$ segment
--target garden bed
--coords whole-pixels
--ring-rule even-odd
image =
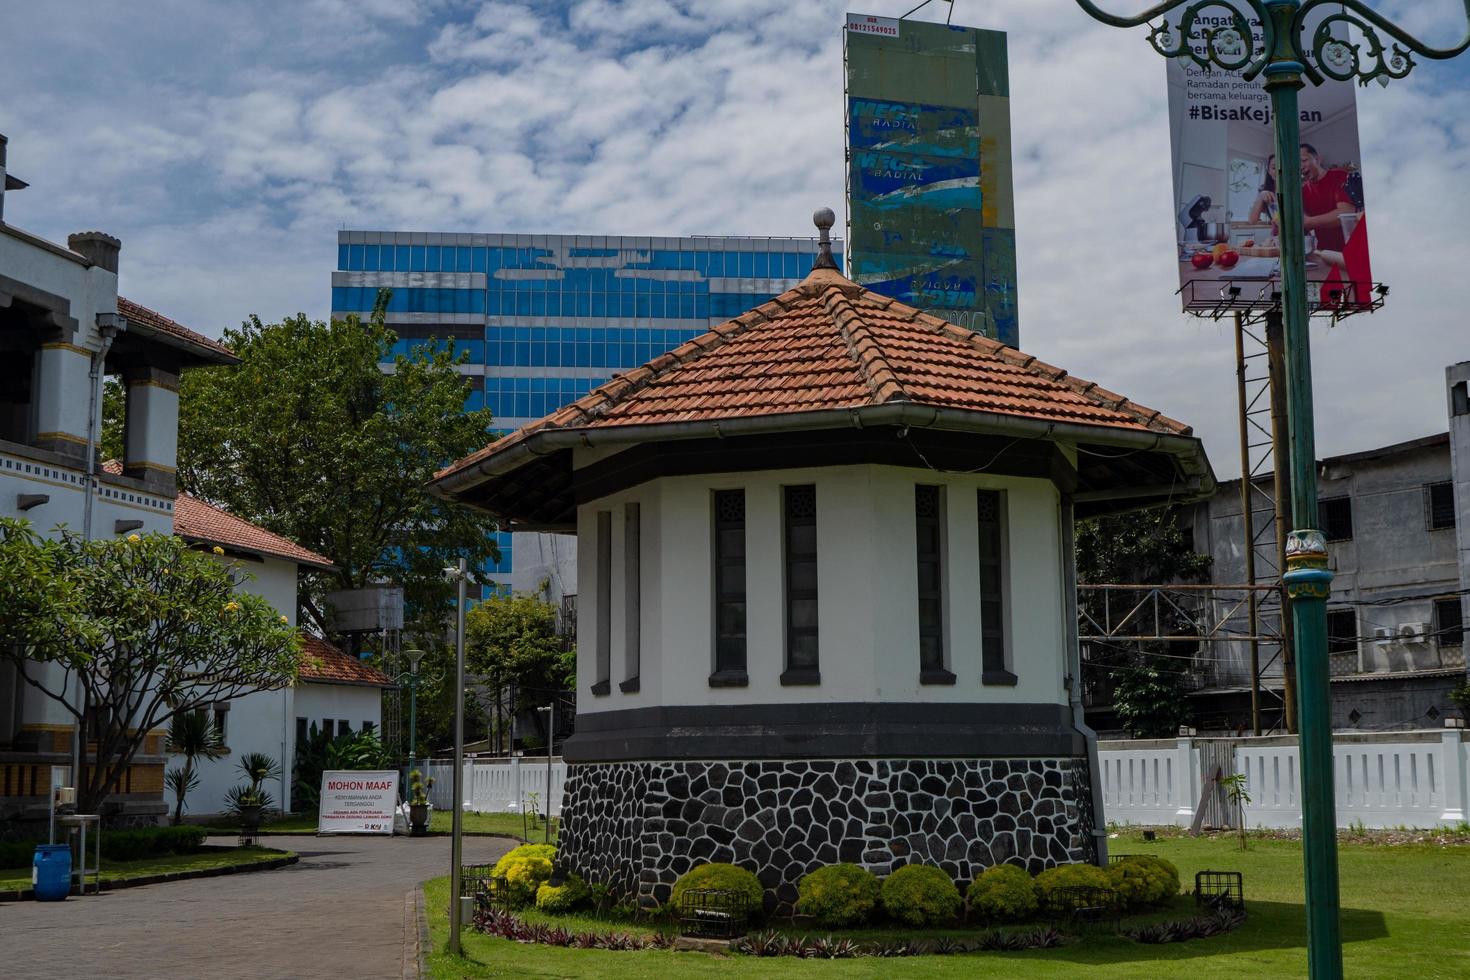
[[[258,847],[237,848],[206,845],[195,852],[118,861],[102,858],[101,887],[103,891],[165,882],[273,869],[296,863],[300,859],[294,852]],[[31,886],[31,867],[0,869],[0,901],[24,900],[33,898]]]

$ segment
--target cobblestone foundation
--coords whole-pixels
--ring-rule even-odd
[[[730,861],[755,871],[765,886],[768,909],[794,903],[798,879],[816,867],[841,862],[859,863],[880,876],[911,862],[941,866],[963,889],[982,869],[1010,860],[1034,873],[1056,864],[1084,860],[1087,835],[1072,770],[1086,761],[1066,759],[870,760],[639,762],[573,765],[568,775],[558,860],[590,881],[606,883],[616,895],[646,904],[666,902],[675,879],[698,864]]]

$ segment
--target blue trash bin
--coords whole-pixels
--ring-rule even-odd
[[[72,863],[70,846],[66,844],[37,845],[33,859],[33,887],[35,898],[40,901],[61,901],[67,897],[71,889],[71,877]]]

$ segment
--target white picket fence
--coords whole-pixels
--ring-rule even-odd
[[[464,809],[473,812],[519,812],[533,804],[538,812],[546,813],[548,804],[546,759],[520,758],[467,759],[464,764]],[[434,782],[429,794],[434,809],[447,810],[453,807],[453,763],[449,760],[431,760],[427,770]],[[560,816],[566,777],[566,763],[554,758],[550,766],[550,815]]]
[[[1372,828],[1452,826],[1470,818],[1470,749],[1459,730],[1336,735],[1334,739],[1334,785],[1338,826],[1361,825]],[[1099,744],[1105,820],[1113,823],[1190,825],[1204,785],[1199,744],[1203,739],[1104,741]],[[1295,737],[1232,738],[1234,771],[1244,773],[1251,803],[1244,807],[1247,826],[1282,828],[1301,826],[1298,753]]]

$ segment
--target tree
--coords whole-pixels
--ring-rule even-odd
[[[568,648],[558,630],[556,609],[538,595],[516,594],[511,596],[495,596],[478,605],[466,615],[466,666],[483,678],[487,686],[498,692],[509,686],[516,687],[517,697],[512,710],[548,703],[551,693],[573,686],[575,679],[575,651]]]
[[[487,410],[465,411],[467,381],[456,369],[466,359],[430,342],[393,358],[396,335],[383,323],[383,299],[371,320],[313,321],[301,315],[270,325],[254,317],[222,338],[242,360],[238,365],[192,370],[181,380],[178,473],[181,488],[329,557],[338,570],[310,577],[301,590],[302,620],[327,631],[324,592],[387,583],[404,586],[409,618],[425,633],[442,633],[455,588],[442,571],[463,556],[473,568],[498,558],[489,517],[433,499],[424,488],[437,469],[484,446],[491,417]],[[379,362],[392,360],[392,371],[381,370]]]
[[[176,804],[172,820],[173,825],[180,825],[187,794],[198,786],[199,778],[194,767],[198,759],[215,760],[226,754],[227,750],[220,733],[205,708],[176,714],[170,725],[166,747],[170,753],[183,755],[183,766],[167,771],[165,778],[166,785],[175,792]]]
[[[23,568],[36,577],[27,589],[77,598],[79,611],[64,607],[51,619],[44,610],[17,625],[6,618],[15,645],[0,652],[16,663],[22,680],[63,707],[95,742],[95,766],[85,764],[78,780],[78,803],[84,812],[94,812],[119,783],[150,732],[169,726],[175,715],[255,692],[286,687],[295,681],[301,648],[297,631],[262,598],[236,590],[244,574],[238,566],[193,549],[176,537],[153,534],[86,542],[67,532],[59,542],[41,541],[23,524],[4,534],[4,569]]]
[[[1155,508],[1113,516],[1079,521],[1076,530],[1076,557],[1079,583],[1160,585],[1203,578],[1213,559],[1194,551],[1181,526],[1178,509]],[[1112,687],[1112,705],[1125,730],[1132,738],[1172,737],[1190,714],[1183,681],[1194,648],[1162,641],[1133,646],[1094,644],[1086,665],[1094,674],[1084,679],[1093,689]],[[1096,595],[1084,595],[1080,603],[1084,615],[1099,623],[1105,618]],[[1183,620],[1174,609],[1162,608],[1160,630],[1168,630],[1171,623],[1182,629]],[[1142,599],[1145,593],[1114,593],[1113,600],[1125,608]]]
[[[75,555],[62,540],[39,538],[25,520],[0,518],[0,611],[0,650],[24,644],[53,648],[82,633],[95,640],[96,623],[87,616],[86,597],[79,578],[69,573],[75,564]]]

